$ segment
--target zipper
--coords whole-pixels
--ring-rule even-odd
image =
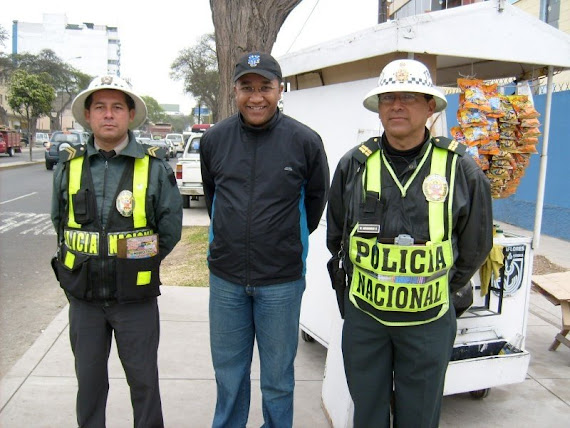
[[[255,187],[255,169],[256,161],[257,145],[254,141],[253,148],[253,156],[250,174],[250,192],[248,200],[247,214],[246,227],[246,234],[245,238],[246,244],[246,284],[249,285],[250,283],[250,240],[251,221],[252,213],[253,198]]]
[[[106,228],[106,223],[103,223],[103,216],[105,204],[106,190],[106,186],[108,171],[108,161],[109,160],[105,159],[105,164],[103,182],[103,192],[102,197],[101,212],[100,216],[102,236],[101,235],[100,245],[104,248],[100,248],[101,260],[101,291],[102,297],[106,300],[110,298],[109,293],[109,289],[107,285],[107,250],[108,246]]]

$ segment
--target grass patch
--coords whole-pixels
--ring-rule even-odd
[[[160,275],[163,285],[167,285],[205,287],[209,286],[209,270],[207,266],[208,234],[208,226],[191,226],[189,227],[183,227],[181,239],[170,254],[163,260],[160,270]]]

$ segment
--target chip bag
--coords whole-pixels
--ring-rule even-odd
[[[537,118],[541,115],[534,107],[529,99],[527,95],[509,95],[507,97],[511,103],[517,115],[517,119],[530,119]]]

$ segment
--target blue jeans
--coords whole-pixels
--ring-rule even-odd
[[[294,363],[298,345],[300,305],[305,286],[305,278],[282,284],[262,286],[244,286],[226,281],[210,273],[210,294],[209,307],[210,329],[210,342],[217,387],[217,401],[212,427],[241,428],[246,426],[250,406],[251,384],[250,377],[254,340],[257,340],[260,360],[262,403],[264,422],[263,427],[292,427],[293,418]]]

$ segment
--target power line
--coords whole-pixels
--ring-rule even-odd
[[[312,15],[320,0],[317,0],[311,11],[305,21],[301,28],[295,37],[293,41],[285,53],[287,53],[289,52],[299,36],[305,27],[305,26]]]

